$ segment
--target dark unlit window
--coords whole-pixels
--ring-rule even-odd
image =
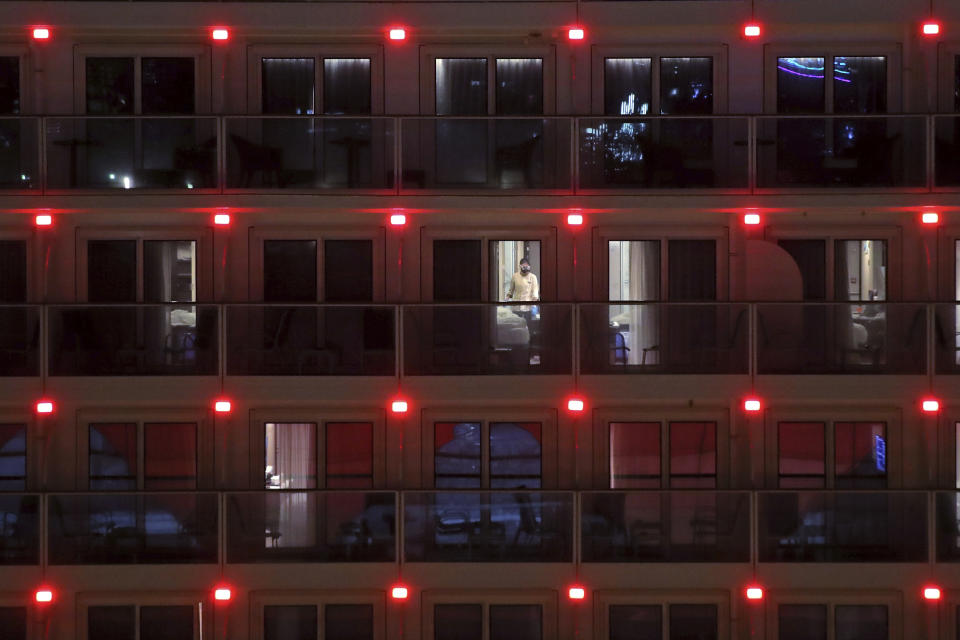
[[[262,113],[268,114],[310,115],[315,113],[315,59],[311,58],[262,58]]]
[[[611,605],[609,609],[609,640],[662,640],[662,607],[658,605]]]
[[[670,488],[715,488],[717,480],[717,453],[716,422],[671,422],[670,426]]]
[[[826,605],[808,604],[786,604],[778,606],[778,640],[827,640],[827,609]]]
[[[192,490],[197,488],[197,425],[193,423],[147,423],[143,425],[144,437],[144,490]]]
[[[137,242],[133,240],[90,240],[88,244],[87,266],[88,270],[88,302],[122,303],[137,301]]]
[[[374,614],[372,605],[364,604],[337,604],[324,606],[324,640],[373,640],[374,636]]]
[[[716,300],[717,294],[716,269],[716,242],[712,240],[675,240],[668,240],[668,295],[670,301],[701,301]]]
[[[784,422],[778,424],[778,465],[779,487],[785,489],[809,489],[825,487],[826,476],[825,443],[825,424],[817,422]]]
[[[660,58],[660,110],[662,115],[684,115],[709,114],[713,112],[713,59],[709,57]]]
[[[483,609],[481,604],[439,604],[434,607],[434,640],[483,640]]]
[[[844,605],[835,607],[835,640],[888,640],[889,634],[888,607],[881,605]]]
[[[21,111],[20,88],[20,61],[18,56],[0,56],[0,114],[17,114]]]
[[[141,60],[141,112],[145,114],[191,114],[195,112],[195,59],[191,57],[146,57]]]
[[[325,425],[325,449],[326,489],[364,489],[373,487],[373,425],[369,423],[329,423]]]
[[[482,264],[481,240],[435,240],[433,247],[433,299],[439,302],[466,302],[479,301],[481,297]]]
[[[313,605],[268,605],[263,608],[264,628],[264,640],[316,640],[318,633],[318,614],[317,607]]]
[[[837,489],[878,489],[886,487],[887,467],[887,442],[886,427],[885,423],[861,422],[838,422],[834,425],[836,481]]]
[[[26,302],[27,296],[27,255],[26,242],[17,240],[0,240],[0,303],[19,303]]]
[[[367,58],[328,58],[323,60],[323,106],[325,115],[361,115],[371,113],[371,60]]]
[[[266,240],[263,245],[264,263],[263,293],[265,302],[317,302],[317,242],[313,240]]]
[[[94,490],[111,491],[136,490],[138,474],[137,427],[136,423],[114,423],[110,424],[90,424],[89,429],[88,451],[89,455],[89,489]]]
[[[488,637],[500,640],[542,640],[542,607],[538,605],[490,605],[489,610],[490,627]]]
[[[718,640],[718,613],[716,605],[675,604],[669,606],[669,623],[670,631],[669,640]]]
[[[610,478],[610,488],[618,489],[635,488],[659,488],[661,477],[661,422],[619,422],[609,424]]]
[[[135,59],[128,57],[87,57],[86,62],[86,113],[98,115],[131,115],[135,113]]]
[[[497,58],[496,63],[496,115],[537,115],[543,113],[543,59],[510,58],[502,59]]]
[[[324,245],[324,299],[328,302],[368,302],[373,300],[373,242],[369,240],[325,240]]]
[[[26,425],[22,424],[0,424],[0,491],[22,491],[26,489],[27,445]]]

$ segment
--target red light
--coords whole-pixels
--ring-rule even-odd
[[[47,227],[52,225],[52,215],[46,214],[40,214],[35,216],[35,225],[38,227]]]
[[[585,39],[585,30],[581,27],[572,27],[568,29],[568,39],[572,41],[576,40],[577,41]]]
[[[568,595],[569,599],[574,600],[584,600],[586,594],[585,589],[581,586],[573,586],[568,589]]]
[[[749,398],[744,400],[743,405],[744,411],[751,412],[758,412],[762,409],[761,400],[754,398]]]
[[[406,600],[409,595],[408,588],[405,586],[394,586],[391,590],[391,597],[395,600]]]
[[[763,588],[756,586],[746,588],[745,594],[747,599],[753,601],[758,601],[762,600],[764,596]]]
[[[221,27],[215,27],[217,28],[212,28],[210,34],[212,39],[216,41],[227,41],[229,38],[229,29]]]
[[[222,213],[224,214],[214,214],[214,224],[218,226],[228,226],[231,222],[231,216],[228,214]]]
[[[759,214],[753,213],[744,214],[743,219],[744,224],[748,226],[755,226],[760,224],[761,220]]]
[[[406,39],[406,29],[402,27],[393,27],[389,29],[388,36],[390,40],[395,41],[402,41]]]
[[[927,413],[934,413],[939,412],[940,408],[940,404],[938,400],[934,399],[924,399],[922,402],[922,410]]]
[[[36,403],[36,413],[41,414],[49,414],[53,413],[54,409],[54,403],[49,400],[41,400]]]
[[[46,40],[50,39],[50,29],[46,27],[34,27],[32,30],[32,36],[34,40]]]
[[[406,216],[403,214],[392,214],[390,217],[390,224],[393,226],[404,226],[406,223]]]
[[[398,414],[403,414],[407,413],[408,409],[408,402],[405,400],[394,400],[391,404],[391,412]]]
[[[936,601],[941,599],[941,591],[938,587],[932,586],[928,586],[923,589],[923,597],[927,600]]]
[[[569,214],[567,217],[567,224],[570,226],[581,226],[583,223],[583,216],[580,214]]]
[[[217,400],[214,406],[215,412],[220,413],[230,413],[232,409],[232,405],[231,401],[227,400]]]
[[[929,21],[922,24],[922,34],[929,36],[939,35],[941,29],[940,24],[936,22]]]
[[[583,400],[579,398],[572,398],[567,401],[567,407],[568,411],[578,413],[584,411],[585,404]]]
[[[223,586],[219,586],[214,591],[214,600],[222,602],[230,601],[232,597],[232,592],[230,588]]]
[[[935,212],[924,212],[921,216],[921,223],[929,225],[935,225],[939,223],[939,214]]]
[[[35,593],[35,602],[39,604],[45,604],[53,602],[53,593],[51,589],[46,587],[40,587]]]
[[[761,34],[761,28],[759,24],[755,23],[750,23],[745,25],[743,31],[745,37],[750,38],[758,38]]]

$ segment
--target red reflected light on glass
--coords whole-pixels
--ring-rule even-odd
[[[921,407],[923,411],[927,413],[934,413],[939,412],[940,408],[940,404],[938,400],[933,398],[923,399]]]
[[[232,600],[232,592],[230,588],[225,586],[220,586],[214,589],[214,600],[221,602],[226,602]]]
[[[49,40],[51,33],[49,27],[32,27],[32,38],[35,40]]]
[[[921,214],[921,223],[928,225],[935,225],[939,223],[939,214],[935,212],[925,212]]]
[[[222,399],[215,401],[214,407],[216,413],[230,413],[232,409],[232,405],[231,401]]]
[[[36,403],[35,409],[37,414],[52,414],[54,410],[54,405],[53,401],[49,400],[41,400]]]
[[[577,41],[585,39],[585,30],[581,27],[570,27],[567,33],[568,39],[572,41]]]
[[[568,214],[566,221],[569,226],[581,226],[583,223],[583,218],[582,214]]]
[[[390,217],[390,224],[393,226],[404,226],[407,222],[405,214],[392,214]]]
[[[409,594],[408,588],[405,586],[400,585],[392,587],[391,592],[391,597],[395,600],[405,600],[408,598]]]
[[[762,600],[764,596],[764,592],[762,588],[758,586],[752,586],[745,589],[745,594],[747,599],[753,601],[757,601]]]
[[[404,414],[408,412],[409,407],[407,401],[399,399],[392,401],[391,406],[391,411],[396,414]]]
[[[41,587],[36,590],[34,597],[36,603],[41,604],[47,604],[53,602],[53,594],[52,589],[45,587]]]
[[[923,588],[923,595],[924,599],[932,601],[936,601],[941,599],[941,591],[939,587],[933,586],[928,586]]]
[[[761,34],[761,28],[759,24],[755,23],[749,23],[744,26],[743,31],[744,36],[748,38],[758,38]]]
[[[574,600],[584,600],[586,595],[585,589],[581,586],[571,586],[568,590],[568,595],[569,599]]]
[[[391,27],[388,32],[388,36],[390,40],[395,41],[404,41],[407,36],[405,27]]]
[[[40,214],[35,216],[34,222],[37,227],[45,227],[52,226],[52,215],[46,214]]]
[[[760,224],[761,220],[759,214],[755,213],[748,213],[743,215],[743,220],[744,224],[748,226],[755,226]]]
[[[210,34],[212,40],[219,41],[227,41],[230,35],[228,29],[223,27],[216,27],[211,29]]]
[[[927,36],[939,35],[941,30],[941,25],[937,22],[929,21],[922,24],[922,33]]]
[[[567,407],[568,411],[578,413],[583,411],[585,406],[584,400],[579,398],[570,398],[567,402]]]
[[[744,400],[743,405],[744,411],[749,412],[759,412],[762,407],[761,401],[756,398],[748,398]]]
[[[231,218],[230,214],[223,213],[219,214],[214,214],[214,224],[218,226],[228,226],[231,222]]]

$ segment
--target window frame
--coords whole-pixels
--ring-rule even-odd
[[[555,638],[559,636],[558,605],[558,595],[555,590],[545,589],[478,589],[474,590],[458,589],[446,589],[424,590],[421,595],[421,627],[423,631],[423,638],[435,638],[434,610],[436,605],[453,604],[479,604],[482,608],[482,639],[487,640],[495,640],[490,637],[489,620],[489,605],[539,605],[541,609],[541,640]]]
[[[934,636],[940,640],[958,640],[958,634],[960,634],[960,590],[954,589],[942,589],[941,594],[942,600],[939,606],[935,605],[938,612],[937,617],[938,628],[940,629],[939,633]]]
[[[76,231],[76,267],[75,272],[77,301],[88,302],[88,240],[133,240],[137,242],[137,304],[162,304],[183,306],[192,305],[201,305],[213,299],[213,233],[210,228],[179,226],[166,228],[141,228],[79,227]],[[196,243],[196,302],[144,303],[144,255],[143,246],[145,241],[192,241]]]
[[[527,407],[487,407],[480,405],[466,405],[462,407],[425,408],[421,414],[420,434],[421,470],[421,486],[435,491],[435,424],[440,423],[472,422],[481,424],[482,433],[485,437],[481,444],[481,487],[463,491],[499,491],[490,487],[489,427],[490,423],[539,423],[541,427],[541,466],[539,490],[556,490],[559,486],[559,434],[557,413],[555,409],[534,409]]]
[[[25,591],[0,591],[0,607],[23,608],[26,610],[26,640],[44,640],[42,636],[42,627],[38,623],[41,619],[37,609],[36,604],[31,597],[33,594]]]
[[[669,303],[669,240],[713,240],[716,244],[716,302],[729,300],[729,255],[731,247],[728,227],[701,225],[696,225],[684,228],[650,225],[652,226],[594,227],[592,233],[594,258],[593,263],[593,277],[594,299],[609,302],[609,253],[608,242],[613,241],[628,241],[655,240],[660,242],[660,257],[659,300],[650,302]],[[612,304],[625,302],[616,300]]]
[[[938,63],[938,76],[937,80],[938,90],[938,112],[946,114],[956,113],[960,117],[960,112],[956,108],[954,93],[957,88],[955,84],[959,64],[956,57],[960,56],[960,40],[949,40],[938,43],[937,53]]]
[[[318,639],[324,636],[324,609],[326,605],[348,604],[373,605],[373,620],[374,640],[386,640],[387,636],[386,630],[387,618],[386,593],[382,590],[370,589],[317,589],[296,588],[281,590],[261,590],[249,592],[249,600],[250,640],[264,640],[264,607],[274,605],[315,605],[318,609]]]
[[[705,45],[692,43],[688,45],[676,44],[654,45],[647,44],[625,45],[592,45],[591,50],[591,112],[597,116],[616,117],[604,114],[605,88],[605,59],[610,58],[649,58],[651,62],[651,113],[647,117],[660,117],[660,59],[679,57],[710,57],[713,61],[713,115],[728,113],[728,44]]]
[[[935,486],[945,491],[960,491],[960,436],[960,408],[948,406],[942,410],[942,414],[937,414],[936,420],[937,444],[937,478],[933,478],[933,469],[928,468],[930,477],[920,479],[926,482],[933,482]]]
[[[836,631],[835,622],[835,610],[837,606],[861,605],[870,606],[882,605],[887,607],[889,640],[901,640],[904,620],[903,592],[894,590],[868,589],[844,590],[804,589],[786,590],[768,589],[765,593],[766,608],[765,613],[767,631],[770,637],[776,639],[779,635],[779,605],[822,605],[827,607],[827,638],[831,640],[835,638]]]
[[[44,280],[35,263],[35,257],[38,253],[35,249],[35,244],[38,240],[38,232],[32,229],[28,230],[21,226],[17,227],[0,226],[0,241],[20,241],[25,243],[26,253],[25,261],[26,281],[26,300],[23,304],[30,304],[39,300],[38,290],[40,285]]]
[[[213,616],[205,615],[202,634],[199,623],[199,605],[211,612],[213,608],[209,593],[198,591],[173,591],[161,592],[131,591],[81,591],[76,594],[76,610],[77,640],[97,640],[88,636],[88,608],[99,606],[135,606],[136,618],[139,622],[139,609],[144,606],[174,606],[191,605],[194,611],[194,640],[214,634]],[[139,637],[140,630],[138,625],[135,629],[135,637]]]
[[[731,443],[733,439],[729,411],[722,407],[709,407],[691,408],[686,405],[651,408],[603,408],[593,412],[593,460],[592,481],[597,490],[622,491],[671,491],[670,482],[671,475],[670,460],[670,423],[709,422],[716,424],[716,486],[712,489],[703,489],[699,491],[721,491],[729,488],[731,476],[733,472]],[[660,487],[656,489],[611,489],[609,431],[611,423],[627,423],[632,422],[660,423]]]
[[[717,637],[721,640],[729,640],[732,636],[730,591],[718,589],[676,589],[662,590],[622,589],[620,590],[599,590],[594,593],[594,616],[593,625],[595,638],[605,640],[610,637],[609,612],[611,606],[622,605],[647,605],[660,606],[662,613],[662,639],[669,640],[669,605],[711,604],[717,606]]]
[[[887,461],[886,487],[877,491],[895,490],[904,487],[903,466],[905,456],[903,446],[904,437],[901,413],[897,408],[863,405],[855,407],[818,407],[780,406],[764,411],[763,426],[765,486],[772,490],[779,490],[779,443],[778,432],[780,423],[788,422],[823,423],[825,452],[824,485],[823,489],[810,489],[810,491],[828,491],[836,489],[836,460],[835,423],[883,423],[886,429]],[[782,489],[786,491],[809,491],[805,489]]]
[[[317,491],[326,489],[326,424],[331,423],[372,423],[372,454],[373,486],[369,489],[336,489],[332,491],[382,491],[387,488],[388,462],[386,415],[384,409],[322,409],[315,407],[256,408],[250,412],[249,435],[249,460],[250,468],[249,485],[251,489],[264,491],[265,423],[313,423],[316,429],[316,452],[317,486],[313,489],[302,489],[298,491]]]
[[[35,112],[35,98],[33,90],[33,58],[30,54],[30,47],[24,44],[11,43],[0,43],[0,57],[17,57],[19,61],[19,94],[20,106],[17,114],[0,115],[0,117],[13,117],[30,115]]]
[[[248,45],[246,50],[247,64],[247,114],[262,114],[262,58],[314,58],[314,95],[315,105],[319,105],[321,113],[315,113],[312,117],[323,117],[323,60],[339,58],[370,58],[370,79],[371,115],[382,115],[384,111],[384,54],[382,45],[364,44],[339,45],[299,44],[274,44],[259,43]],[[365,116],[343,116],[360,118]]]
[[[902,246],[902,227],[890,225],[885,226],[873,225],[856,228],[821,225],[802,226],[786,225],[770,225],[763,228],[763,239],[777,245],[779,240],[795,239],[800,240],[823,240],[826,244],[826,257],[825,274],[827,278],[824,303],[838,302],[853,304],[869,304],[871,301],[845,301],[837,299],[835,288],[836,273],[835,244],[837,240],[881,240],[886,242],[887,271],[886,276],[886,300],[874,303],[895,302],[902,300],[903,269]]]
[[[498,44],[494,45],[469,45],[465,46],[449,45],[425,45],[420,47],[419,57],[420,73],[420,114],[436,116],[436,59],[441,58],[485,58],[487,62],[487,114],[480,116],[457,116],[463,118],[474,118],[496,117],[500,115],[496,113],[496,59],[515,58],[525,59],[538,58],[542,60],[543,100],[543,118],[557,113],[556,81],[557,77],[556,46],[551,44],[529,45],[515,45]],[[519,118],[536,116],[505,116]]]
[[[372,252],[373,298],[369,303],[359,302],[349,304],[356,306],[384,302],[386,298],[386,235],[385,228],[381,226],[337,226],[321,227],[317,226],[291,227],[255,226],[249,228],[249,284],[248,293],[250,301],[264,301],[264,242],[268,240],[312,240],[317,242],[317,281],[316,304],[323,304],[325,296],[324,243],[328,240],[368,240],[372,242]]]
[[[957,244],[960,240],[960,224],[944,224],[936,229],[937,239],[936,238],[938,274],[937,281],[939,285],[937,293],[937,300],[944,302],[955,302],[960,305],[960,298],[957,294],[956,286],[959,284],[957,274],[960,264],[957,258]]]
[[[901,42],[847,43],[836,41],[817,43],[804,41],[791,44],[783,43],[768,43],[764,45],[763,60],[763,84],[764,88],[763,105],[765,114],[777,115],[777,60],[781,57],[823,57],[825,67],[824,90],[824,111],[820,114],[809,114],[828,116],[834,113],[833,87],[832,78],[833,58],[839,56],[858,57],[886,56],[887,88],[887,108],[885,114],[891,115],[903,112],[902,89],[902,46]]]
[[[109,117],[121,118],[145,115],[149,118],[152,114],[142,114],[142,57],[161,57],[194,58],[194,114],[176,114],[180,117],[198,116],[211,113],[211,49],[209,45],[189,44],[174,45],[170,44],[130,44],[78,44],[73,47],[74,81],[74,114],[87,114],[86,105],[86,58],[103,57],[134,58],[134,113],[127,115],[117,114]],[[160,115],[153,117],[166,117]]]
[[[135,424],[137,433],[137,488],[131,491],[153,493],[159,490],[145,490],[145,447],[144,424],[191,423],[196,425],[196,489],[186,491],[204,491],[214,487],[215,470],[214,466],[215,450],[214,423],[207,409],[130,409],[84,408],[77,411],[76,430],[76,486],[93,493],[119,493],[123,492],[90,489],[89,464],[90,455],[89,438],[90,427],[95,424]]]
[[[25,486],[24,490],[0,491],[0,496],[21,493],[27,493],[40,489],[39,475],[41,470],[39,465],[41,460],[36,451],[38,444],[42,446],[47,439],[50,435],[38,436],[37,416],[30,410],[8,408],[0,409],[0,424],[21,424],[25,426],[26,447],[25,456]]]

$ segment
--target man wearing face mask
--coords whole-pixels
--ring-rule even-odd
[[[535,274],[532,273],[528,258],[521,258],[519,265],[519,271],[513,274],[506,296],[507,300],[527,302],[530,301],[538,301],[540,295],[538,280]]]

